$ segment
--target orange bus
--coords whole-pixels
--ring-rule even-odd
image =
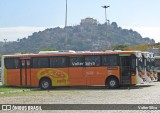
[[[137,51],[128,51],[112,52],[114,51],[106,52],[74,52],[76,51],[60,52],[57,51],[53,52],[42,52],[38,54],[29,54],[7,55],[2,55],[2,81],[3,85],[9,86],[32,87],[39,87],[42,89],[48,89],[55,86],[107,86],[110,88],[116,88],[123,84],[134,85],[144,82],[144,78],[140,74],[139,69],[141,68],[142,60],[142,56],[141,52]]]

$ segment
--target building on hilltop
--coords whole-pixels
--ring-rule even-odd
[[[89,18],[82,19],[80,25],[97,25],[98,23],[99,22],[95,19],[91,18],[87,17]]]

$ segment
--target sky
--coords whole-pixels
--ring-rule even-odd
[[[80,21],[86,17],[90,17],[98,20],[102,25],[105,21],[105,10],[101,6],[105,5],[110,6],[107,10],[107,19],[111,22],[117,22],[118,26],[123,28],[132,29],[140,33],[144,37],[148,37],[153,38],[156,42],[160,42],[160,15],[159,13],[160,9],[159,4],[160,6],[160,0],[67,0],[68,6],[68,16],[67,25],[70,26],[79,25]],[[0,41],[4,41],[5,38],[8,41],[15,41],[21,38],[27,37],[34,32],[45,30],[47,28],[53,28],[59,26],[61,27],[65,25],[65,6],[66,0],[0,0]]]

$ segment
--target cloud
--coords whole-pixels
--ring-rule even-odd
[[[148,37],[155,40],[156,42],[160,42],[160,27],[155,27],[151,26],[153,27],[148,26],[144,27],[146,26],[126,26],[123,28],[130,29],[134,29],[132,30],[136,31],[142,35],[142,37]]]

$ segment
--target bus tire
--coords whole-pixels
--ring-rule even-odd
[[[44,90],[49,89],[51,88],[52,84],[50,79],[48,78],[42,78],[40,81],[40,88]]]
[[[119,82],[117,78],[113,77],[112,77],[107,80],[107,84],[110,89],[115,89],[119,87]]]

